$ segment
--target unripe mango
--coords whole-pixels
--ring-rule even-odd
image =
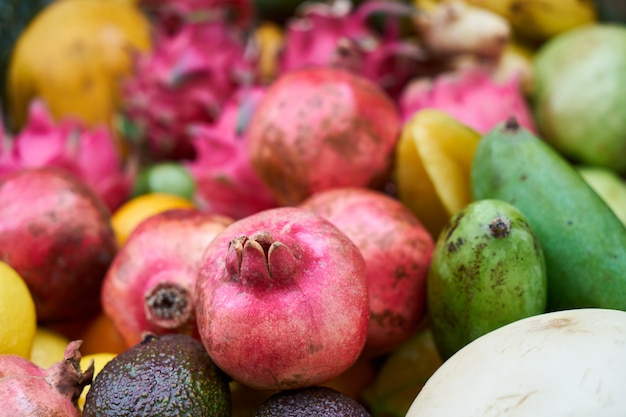
[[[463,346],[486,333],[516,320],[545,312],[547,302],[547,279],[543,253],[534,232],[523,214],[514,206],[504,201],[493,199],[485,199],[472,202],[455,214],[439,236],[429,271],[427,283],[427,297],[434,340],[443,358],[448,358]]]

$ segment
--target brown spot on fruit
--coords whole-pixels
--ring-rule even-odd
[[[489,225],[490,234],[495,238],[503,238],[509,236],[511,227],[509,219],[498,216],[498,217],[494,218]]]

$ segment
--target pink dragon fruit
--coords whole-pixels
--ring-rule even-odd
[[[481,133],[485,133],[491,129],[498,123],[515,116],[521,125],[531,130],[536,131],[534,120],[517,78],[514,76],[504,83],[495,82],[488,71],[480,67],[467,67],[454,72],[443,73],[431,79],[427,78],[418,78],[407,85],[399,100],[399,104],[402,116],[405,121],[411,118],[415,112],[425,108],[436,108],[446,112],[461,122]]]
[[[193,149],[186,128],[191,123],[212,122],[216,120],[224,103],[239,84],[249,83],[255,74],[254,63],[246,57],[245,44],[241,31],[221,18],[187,25],[176,34],[170,37],[162,35],[157,37],[155,49],[151,52],[137,56],[134,74],[122,83],[123,98],[122,125],[127,127],[124,133],[131,143],[139,147],[139,153],[154,159],[192,159]]]
[[[28,168],[48,166],[62,168],[70,172],[91,187],[112,212],[130,196],[134,176],[134,170],[131,164],[124,165],[113,135],[108,128],[103,126],[88,130],[80,121],[68,118],[55,122],[42,101],[36,100],[31,104],[27,125],[13,139],[5,134],[0,151],[0,175],[4,175],[22,168]]]
[[[232,18],[233,22],[239,26],[244,27],[250,24],[254,16],[254,3],[250,0],[140,0],[139,3],[142,8],[147,11],[153,22],[158,30],[162,30],[169,34],[173,34],[189,23],[208,19],[221,18]]]
[[[239,219],[262,210],[277,207],[278,203],[254,170],[248,158],[248,141],[246,132],[252,113],[265,93],[265,87],[256,86],[239,90],[227,103],[217,123],[213,124],[195,124],[190,127],[190,132],[196,151],[196,159],[186,164],[196,182],[196,193],[194,197],[198,207],[205,211],[226,215],[235,219]]]
[[[413,43],[400,39],[398,19],[389,19],[382,35],[372,28],[368,20],[374,13],[409,16],[417,11],[413,8],[400,2],[380,1],[368,1],[353,10],[351,1],[344,0],[336,0],[331,3],[314,2],[301,6],[301,16],[292,18],[287,22],[284,48],[280,62],[281,72],[308,66],[325,65],[340,66],[357,72],[378,84],[394,97],[415,72],[422,57],[422,51]],[[350,54],[347,60],[345,54]]]

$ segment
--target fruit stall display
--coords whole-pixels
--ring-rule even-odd
[[[626,11],[618,0],[222,0],[5,0],[0,3],[0,329],[0,416],[333,416],[395,417],[482,416],[626,416],[626,87]]]

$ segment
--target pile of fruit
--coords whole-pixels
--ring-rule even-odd
[[[7,0],[0,3],[0,144],[0,416],[360,416],[369,417],[626,415],[626,88],[626,10],[617,0],[289,0],[55,0],[26,2]]]

